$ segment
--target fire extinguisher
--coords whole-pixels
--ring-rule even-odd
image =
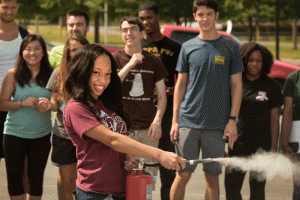
[[[144,163],[144,159],[143,158],[134,159],[139,163],[136,164],[138,164],[137,168],[134,168],[131,173],[127,175],[126,180],[126,200],[152,200],[152,176],[147,174],[145,174],[144,169],[145,166],[152,167],[156,167],[163,166],[159,163]],[[205,163],[219,160],[221,158],[216,158],[212,159],[210,158],[206,158],[204,159],[190,160],[186,160],[185,163],[189,165],[196,165],[200,163]]]
[[[138,167],[133,169],[131,173],[127,175],[126,180],[126,200],[152,200],[152,176],[144,173],[144,163],[142,158],[140,158],[136,161],[138,161]]]

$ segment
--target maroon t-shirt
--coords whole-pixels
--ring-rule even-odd
[[[167,71],[161,60],[157,57],[146,51],[143,51],[142,53],[144,57],[142,64],[138,64],[132,69],[130,71],[122,83],[122,96],[125,111],[130,115],[132,123],[132,129],[135,130],[145,129],[149,128],[155,116],[154,97],[155,83],[167,77],[168,75]],[[119,71],[130,61],[131,57],[127,54],[126,54],[124,49],[118,51],[113,53],[113,56],[116,62],[118,71]]]
[[[76,149],[78,164],[77,168],[78,172],[78,178],[76,183],[77,187],[84,191],[89,192],[105,194],[112,194],[121,197],[125,196],[126,178],[127,171],[124,168],[124,162],[126,159],[126,154],[120,153],[100,142],[91,138],[83,137],[84,133],[94,127],[101,125],[107,126],[110,130],[128,136],[127,127],[123,119],[114,112],[106,109],[100,100],[97,101],[97,106],[101,112],[101,121],[98,121],[95,116],[86,105],[78,101],[71,99],[65,107],[63,114],[63,119],[66,130],[70,137]]]

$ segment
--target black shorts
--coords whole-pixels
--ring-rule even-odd
[[[57,166],[61,165],[65,165],[77,163],[76,153],[76,149],[71,140],[69,139],[65,139],[52,134],[52,149],[51,160],[52,164]]]

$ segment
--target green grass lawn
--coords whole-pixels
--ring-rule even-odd
[[[300,45],[298,45],[298,49],[297,50],[293,49],[294,48],[290,45],[286,45],[282,44],[281,46],[280,44],[279,51],[280,59],[283,58],[296,59],[300,59]],[[274,55],[275,57],[276,53],[276,46],[274,45],[265,45]]]

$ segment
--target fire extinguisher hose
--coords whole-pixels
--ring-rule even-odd
[[[206,163],[214,161],[212,158],[205,158],[207,159],[202,159],[190,160],[186,160],[185,163],[187,165],[194,165],[202,163]],[[162,165],[158,162],[154,163],[144,163],[144,166],[151,167],[162,167]],[[182,155],[183,155],[181,151],[180,150],[179,146],[178,141],[175,141],[175,148],[176,146],[178,150],[181,156]]]
[[[211,162],[214,160],[210,158],[207,158],[205,159],[189,160],[183,161],[186,163],[184,164],[190,165],[194,165],[202,163],[206,163]],[[162,167],[162,165],[158,162],[154,162],[156,163],[144,163],[144,166],[147,167]]]

